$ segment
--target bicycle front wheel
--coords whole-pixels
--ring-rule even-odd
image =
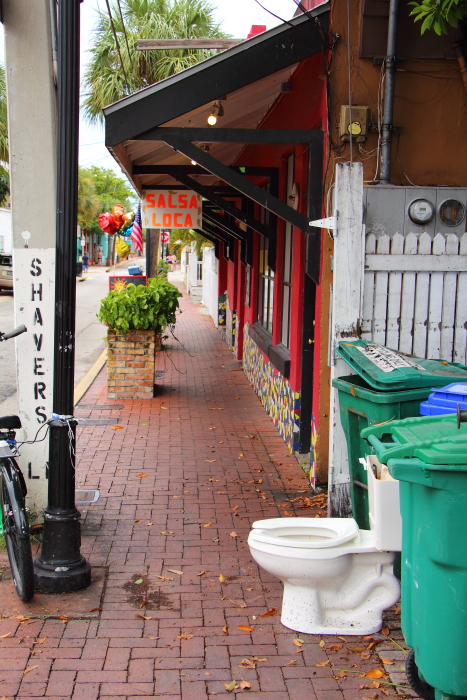
[[[16,524],[14,514],[18,512],[27,523],[27,515],[25,510],[24,499],[18,476],[15,470],[7,474],[2,470],[1,488],[4,534],[11,571],[17,595],[23,602],[27,602],[34,596],[34,574],[32,554],[29,534],[26,536],[20,532]]]

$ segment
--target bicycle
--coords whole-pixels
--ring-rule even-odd
[[[30,527],[25,500],[27,493],[26,483],[21,470],[15,458],[19,454],[16,447],[15,430],[22,428],[20,418],[16,415],[0,416],[0,478],[1,482],[0,497],[0,535],[4,536],[14,584],[18,597],[25,602],[29,601],[34,595],[34,573],[30,537],[33,532],[39,532],[41,526]],[[22,325],[7,333],[0,333],[0,342],[5,341],[27,331],[26,327]]]

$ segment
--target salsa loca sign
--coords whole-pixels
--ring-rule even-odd
[[[201,228],[202,210],[202,197],[193,191],[189,190],[153,190],[147,189],[142,192],[142,223],[144,228]]]

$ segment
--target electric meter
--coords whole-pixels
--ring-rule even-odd
[[[439,215],[440,219],[445,226],[454,227],[458,226],[465,218],[465,205],[457,199],[447,199],[440,204],[439,209]]]
[[[410,203],[408,210],[408,215],[412,222],[418,225],[423,225],[431,221],[434,215],[435,211],[434,205],[428,199],[417,199]]]

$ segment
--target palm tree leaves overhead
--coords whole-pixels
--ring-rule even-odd
[[[136,43],[140,39],[227,38],[213,18],[213,8],[207,0],[110,0],[112,23],[107,13],[100,10],[90,51],[91,59],[83,79],[85,98],[83,105],[84,113],[89,122],[102,121],[102,108],[136,91],[161,80],[203,60],[216,52],[200,49],[155,50],[137,51]],[[114,29],[118,40],[120,53],[115,40]]]

